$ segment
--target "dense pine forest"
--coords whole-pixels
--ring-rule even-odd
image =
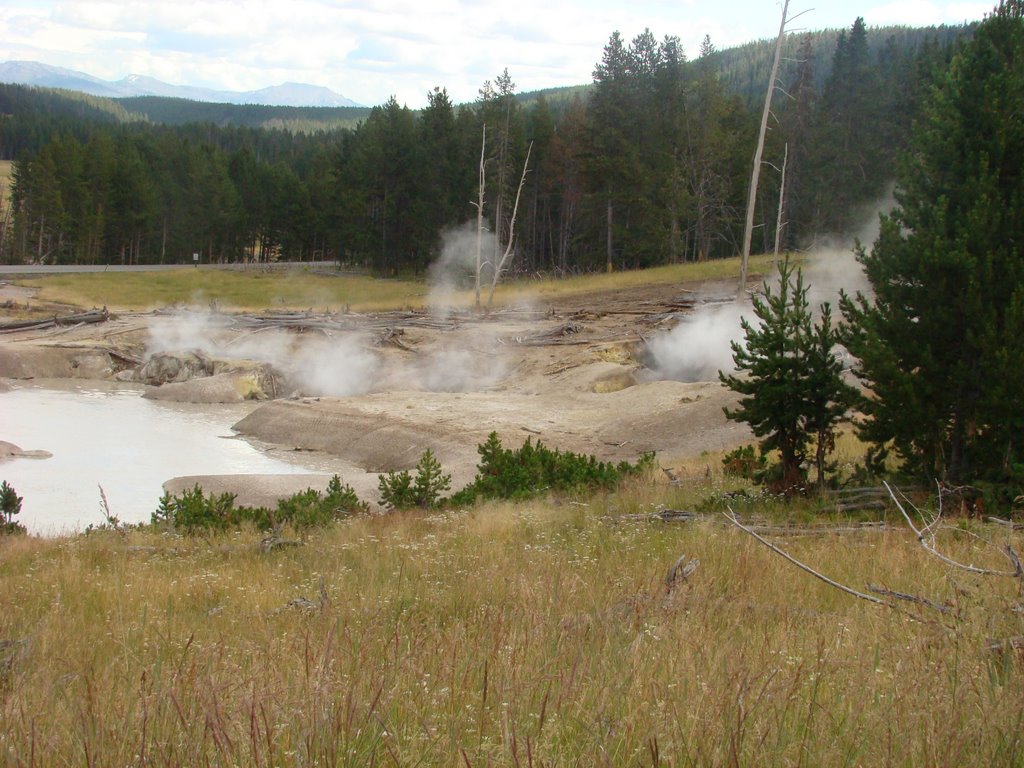
[[[480,176],[484,177],[485,224],[502,250],[515,233],[515,273],[557,273],[626,268],[735,255],[739,249],[750,168],[770,62],[771,42],[718,51],[709,39],[690,57],[677,39],[646,31],[630,41],[612,33],[595,68],[591,85],[522,95],[507,70],[482,85],[475,103],[455,106],[443,87],[429,93],[427,106],[416,112],[392,100],[371,110],[240,107],[151,98],[115,100],[0,84],[0,158],[14,161],[11,197],[0,214],[0,260],[7,262],[176,263],[200,254],[203,261],[331,259],[384,274],[422,271],[437,257],[447,232],[476,225]],[[824,236],[849,232],[886,191],[929,89],[972,27],[869,29],[859,17],[848,29],[788,36],[766,151],[753,250],[771,250],[779,226],[784,247],[807,247]]]

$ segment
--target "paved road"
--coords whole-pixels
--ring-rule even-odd
[[[131,266],[115,265],[0,265],[0,276],[14,277],[23,276],[39,276],[70,273],[136,272],[155,272],[186,269],[210,269],[244,271],[299,269],[332,270],[338,268],[337,263],[332,261],[321,261],[317,262],[282,262],[271,264],[249,264],[241,263],[219,264],[202,264],[198,266],[190,264],[136,265]]]

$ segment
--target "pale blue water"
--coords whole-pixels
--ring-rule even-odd
[[[87,525],[103,523],[99,486],[103,487],[111,512],[124,522],[148,521],[161,495],[163,482],[175,476],[208,474],[299,473],[312,471],[309,467],[281,461],[234,436],[231,426],[253,409],[254,405],[204,405],[161,402],[143,399],[139,388],[90,382],[73,389],[64,381],[39,384],[16,384],[13,390],[0,393],[0,439],[16,444],[24,450],[46,450],[54,455],[47,459],[18,458],[0,461],[0,480],[6,480],[24,500],[18,520],[32,532],[47,535],[80,530]]]

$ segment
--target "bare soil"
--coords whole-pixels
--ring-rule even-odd
[[[319,316],[293,314],[268,316],[219,315],[211,326],[221,349],[246,349],[244,360],[209,359],[209,353],[194,352],[177,380],[152,389],[152,396],[207,401],[214,397],[267,399],[235,427],[242,434],[282,448],[327,452],[370,474],[412,467],[427,447],[438,455],[458,487],[474,475],[478,445],[494,430],[508,446],[518,446],[528,437],[559,449],[590,453],[607,460],[635,460],[641,453],[653,451],[663,467],[670,468],[707,452],[727,449],[750,439],[747,427],[726,420],[722,407],[735,404],[735,396],[716,382],[659,381],[646,367],[646,338],[670,329],[698,303],[730,292],[724,283],[678,286],[653,286],[554,299],[540,306],[502,310],[480,317],[466,311],[441,317],[423,311]],[[117,378],[138,380],[150,358],[151,334],[174,319],[166,313],[134,313],[117,316],[102,324],[0,333],[0,378]],[[259,342],[285,333],[299,347],[356,335],[362,354],[371,356],[375,364],[362,393],[341,397],[315,396],[259,358]],[[23,288],[0,284],[0,302],[27,303]],[[365,476],[353,485],[366,488],[373,478]],[[0,308],[0,323],[15,314]]]

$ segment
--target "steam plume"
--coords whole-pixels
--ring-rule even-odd
[[[651,360],[651,378],[687,381],[708,381],[717,379],[718,370],[729,372],[734,370],[730,342],[744,343],[740,319],[744,317],[756,325],[750,305],[729,304],[703,307],[683,319],[669,332],[653,337],[648,344]],[[854,236],[826,238],[808,252],[802,268],[811,306],[815,309],[826,301],[835,306],[841,289],[851,294],[860,291],[867,292],[869,286],[861,266],[856,260],[854,248],[857,240],[868,246],[877,238],[879,230],[879,213],[891,210],[894,200],[891,191],[872,206],[864,224]],[[777,276],[771,275],[766,278],[770,286]]]

